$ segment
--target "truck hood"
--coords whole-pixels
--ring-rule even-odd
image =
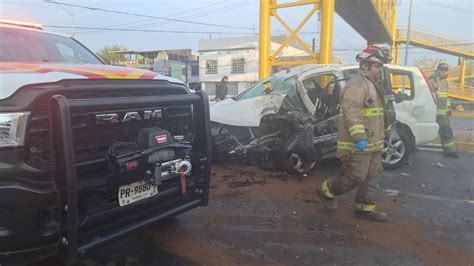
[[[175,83],[183,83],[176,79],[160,75],[154,72],[135,68],[93,64],[72,64],[50,63],[6,63],[2,62],[0,65],[0,99],[4,99],[10,96],[21,87],[25,85],[43,83],[56,82],[61,80],[74,79],[143,79],[147,80],[154,79],[163,79]]]
[[[235,100],[229,98],[215,104],[210,107],[210,120],[218,123],[235,126],[254,127],[258,127],[263,116],[271,114],[277,114],[285,98],[285,95],[274,94],[270,94],[248,99],[235,101]]]

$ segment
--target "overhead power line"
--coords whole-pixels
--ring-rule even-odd
[[[202,7],[165,16],[166,17],[172,17],[177,15],[208,8],[212,7],[215,9],[205,10],[198,13],[192,14],[185,16],[178,17],[178,19],[188,19],[195,18],[207,15],[213,12],[222,12],[234,9],[250,4],[255,2],[250,2],[243,1],[245,2],[240,2],[236,4],[229,5],[218,7],[221,3],[225,3],[226,2],[221,2],[210,5],[202,6]],[[137,22],[129,23],[113,25],[105,26],[101,27],[111,27],[126,26],[128,28],[140,28],[154,26],[156,25],[159,26],[171,23],[175,23],[170,21],[162,22],[156,22],[157,19],[148,19]],[[104,32],[102,31],[82,31],[81,34],[87,33],[91,33]],[[130,25],[129,27],[128,26],[130,24],[145,23],[147,24]]]
[[[213,7],[218,6],[226,2],[217,2],[219,3],[214,3],[196,8],[182,11],[165,16],[167,18],[179,15],[196,11],[209,8],[209,7]],[[148,19],[131,22],[118,24],[111,25],[105,26],[103,27],[113,27],[128,26],[133,24],[137,24],[149,22],[156,20],[157,19],[152,18],[150,19]],[[134,26],[138,26],[140,25],[132,25]]]
[[[155,16],[134,13],[115,10],[99,8],[95,7],[80,5],[65,3],[57,1],[51,0],[45,0],[46,3],[60,4],[64,6],[69,6],[73,7],[82,8],[94,11],[99,11],[117,14],[127,15],[131,16],[142,17],[157,19],[168,21],[184,23],[196,25],[210,26],[214,27],[227,28],[238,29],[253,30],[252,28],[240,27],[236,26],[216,24],[199,22],[180,19],[168,18],[167,17]]]
[[[179,19],[184,20],[188,20],[205,16],[212,14],[219,14],[225,11],[234,10],[238,8],[246,6],[251,4],[255,4],[257,2],[250,1],[252,2],[248,2],[248,0],[240,2],[239,2],[224,6],[223,6],[208,10],[205,10],[201,12],[184,16],[176,18]],[[161,26],[167,24],[174,23],[176,23],[171,21],[167,21],[165,22],[155,22],[147,24],[141,25],[137,25],[140,27],[145,27],[157,25]],[[216,5],[213,6],[216,7]],[[168,17],[170,16],[165,16]]]
[[[198,22],[189,20],[182,19],[170,18],[167,16],[163,17],[159,16],[154,16],[121,11],[100,8],[88,6],[80,5],[65,3],[53,0],[44,0],[45,2],[50,3],[73,7],[82,8],[94,11],[99,11],[118,14],[149,18],[152,19],[164,20],[170,22],[177,22],[198,25],[217,27],[234,29],[251,30],[252,32],[251,34],[255,34],[253,32],[254,31],[259,29],[253,28],[228,25]],[[226,7],[229,9],[220,10],[225,11],[230,9],[240,7],[248,4],[236,3],[241,6],[238,6],[229,8],[231,6]],[[299,34],[316,34],[319,32],[299,32]],[[285,30],[276,30],[274,31],[280,34],[288,32]],[[106,31],[102,26],[100,31]],[[110,31],[117,31],[117,29],[110,29]],[[209,14],[209,11],[204,13],[205,15]],[[229,34],[227,33],[215,33],[218,34]],[[160,32],[159,30],[155,32]]]
[[[172,33],[195,34],[223,34],[237,35],[241,34],[242,35],[251,35],[254,33],[248,32],[230,32],[208,31],[194,31],[172,30],[156,30],[138,29],[116,28],[111,28],[89,27],[74,27],[70,26],[50,25],[43,25],[43,26],[48,28],[69,29],[79,29],[90,30],[113,31],[136,32],[149,32],[168,33]]]

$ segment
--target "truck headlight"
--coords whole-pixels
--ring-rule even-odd
[[[24,146],[24,141],[25,135],[27,122],[28,120],[29,112],[24,112],[20,113],[0,113],[0,147],[7,147]]]

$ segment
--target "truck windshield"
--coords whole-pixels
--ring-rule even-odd
[[[74,39],[47,33],[14,28],[0,27],[0,62],[51,62],[60,63],[83,64],[102,64],[102,62],[92,53]]]

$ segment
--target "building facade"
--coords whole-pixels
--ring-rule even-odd
[[[215,88],[217,83],[226,75],[229,79],[229,95],[236,95],[242,92],[248,88],[254,83],[259,80],[258,75],[259,45],[258,36],[251,36],[247,37],[225,38],[200,40],[199,45],[199,79],[201,83],[201,88],[209,95],[215,95]],[[281,56],[288,57],[305,55],[305,52],[290,46],[286,46],[279,55]],[[281,44],[272,41],[271,46],[272,52],[276,51]]]

